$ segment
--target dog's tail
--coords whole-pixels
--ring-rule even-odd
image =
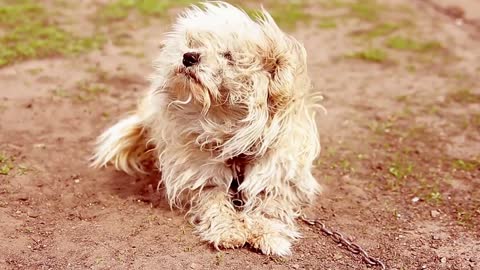
[[[151,152],[152,148],[148,144],[147,131],[141,119],[138,115],[133,115],[123,119],[105,131],[97,138],[95,152],[91,160],[91,167],[97,168],[105,166],[111,162],[117,170],[121,170],[131,175],[138,173],[145,174],[143,162],[151,158]]]

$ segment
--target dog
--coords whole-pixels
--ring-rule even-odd
[[[130,174],[147,173],[146,163],[153,160],[161,173],[159,182],[171,207],[182,209],[200,238],[218,248],[239,248],[246,245],[267,255],[287,256],[291,254],[292,243],[301,237],[295,222],[305,208],[311,205],[322,189],[312,174],[313,165],[320,152],[320,143],[315,117],[321,96],[314,92],[307,70],[307,52],[301,43],[281,30],[269,13],[262,7],[256,17],[251,17],[242,9],[225,2],[219,1],[192,5],[178,16],[171,31],[165,34],[160,52],[154,63],[150,87],[139,103],[135,111],[104,131],[97,139],[91,165],[98,168],[113,164],[115,168]]]

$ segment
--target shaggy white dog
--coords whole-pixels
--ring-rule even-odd
[[[170,205],[188,209],[187,215],[201,238],[219,248],[236,248],[247,244],[265,254],[290,255],[292,241],[300,237],[294,223],[303,207],[310,205],[321,188],[311,173],[313,163],[320,151],[320,147],[314,113],[319,96],[311,93],[311,82],[307,74],[306,51],[300,43],[280,30],[270,15],[263,9],[254,21],[244,11],[224,2],[211,2],[189,8],[177,19],[172,31],[167,34],[156,64],[151,86],[135,113],[112,126],[99,137],[92,165],[98,168],[112,162],[116,168],[130,174],[145,171],[144,161],[154,159],[162,175],[159,185],[163,185]]]

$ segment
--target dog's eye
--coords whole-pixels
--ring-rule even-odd
[[[231,53],[232,52],[225,52],[222,54],[225,59],[227,59],[230,64],[233,64],[233,57]]]

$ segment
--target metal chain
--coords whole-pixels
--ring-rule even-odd
[[[366,263],[371,266],[379,266],[383,270],[387,269],[384,263],[378,259],[369,255],[365,250],[356,244],[351,242],[344,238],[344,237],[341,233],[328,229],[325,224],[318,219],[315,220],[309,219],[305,216],[301,216],[300,219],[307,224],[312,226],[316,226],[322,232],[326,235],[331,237],[336,243],[343,245],[346,249],[354,254],[360,254]]]

